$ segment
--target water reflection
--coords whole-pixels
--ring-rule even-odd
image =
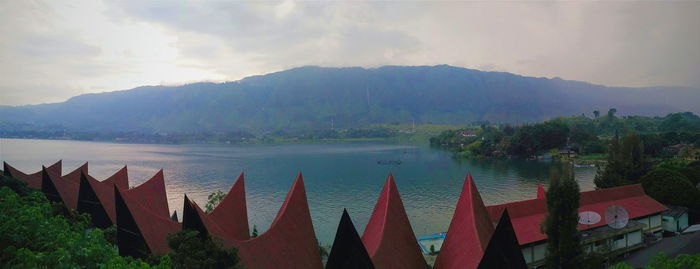
[[[216,190],[227,191],[241,172],[245,172],[248,209],[251,228],[254,223],[260,232],[266,230],[274,218],[298,172],[303,171],[311,213],[318,238],[324,244],[331,244],[342,208],[347,208],[358,228],[358,232],[362,232],[389,172],[393,173],[415,232],[419,234],[437,233],[447,230],[466,172],[471,172],[486,204],[493,204],[535,198],[537,182],[545,184],[551,163],[521,160],[454,160],[449,153],[423,146],[399,145],[374,142],[352,143],[314,143],[310,144],[214,146],[210,145],[146,145],[40,140],[0,139],[0,161],[7,161],[21,170],[33,172],[38,170],[41,164],[51,164],[59,159],[63,159],[65,174],[89,160],[91,174],[100,179],[106,178],[126,164],[129,170],[130,185],[138,185],[148,179],[160,169],[164,169],[170,209],[181,211],[184,193],[203,206],[208,194]],[[594,168],[576,168],[576,175],[583,191],[593,189]],[[378,165],[377,160],[402,160],[401,165]]]

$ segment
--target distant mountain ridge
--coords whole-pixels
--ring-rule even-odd
[[[0,106],[0,124],[19,124],[55,125],[78,130],[99,131],[155,132],[246,131],[259,133],[277,130],[330,129],[332,121],[335,128],[352,128],[378,123],[419,123],[464,124],[483,120],[514,123],[535,122],[558,116],[586,114],[591,116],[593,110],[600,110],[602,115],[611,107],[617,108],[619,115],[664,115],[672,112],[689,111],[700,114],[700,89],[677,87],[626,88],[601,86],[583,82],[529,77],[500,72],[488,72],[444,65],[434,66],[387,66],[369,69],[354,67],[345,68],[301,67],[279,72],[245,78],[239,81],[222,83],[196,83],[179,86],[147,86],[121,91],[80,95],[61,103],[19,106]]]

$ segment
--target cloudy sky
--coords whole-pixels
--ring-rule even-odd
[[[19,105],[62,101],[79,94],[127,89],[142,85],[177,84],[198,81],[228,81],[305,65],[378,67],[384,65],[429,65],[444,64],[493,71],[505,71],[531,76],[556,77],[616,86],[644,86],[667,85],[700,87],[700,1],[437,1],[281,1],[104,1],[98,0],[54,1],[9,0],[0,3],[0,105]]]

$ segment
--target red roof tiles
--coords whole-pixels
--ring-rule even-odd
[[[121,189],[128,189],[128,185],[127,168],[125,167],[119,170],[114,174],[108,178],[102,181],[98,181],[90,176],[85,175],[85,181],[97,197],[101,205],[107,214],[110,220],[114,224],[116,224],[116,216],[114,194],[113,188],[116,186]],[[79,196],[79,203],[82,198]],[[84,184],[82,180],[80,184]],[[114,184],[118,182],[119,184]]]
[[[225,197],[208,215],[217,225],[223,228],[228,238],[229,237],[238,240],[245,240],[250,238],[246,199],[243,173],[241,173]]]
[[[542,184],[538,183],[537,188],[537,194],[536,198],[538,199],[545,198],[546,192]]]
[[[85,163],[67,174],[61,177],[63,180],[67,180],[72,182],[78,185],[80,181],[80,177],[81,173],[82,173],[89,177],[88,168],[88,162],[85,162]]]
[[[580,205],[579,212],[588,211],[593,211],[603,216],[608,206],[615,205],[619,205],[625,208],[628,212],[631,219],[638,218],[658,213],[667,210],[666,207],[644,193],[643,187],[639,184],[630,185],[590,191],[581,192],[580,197]],[[487,207],[492,221],[496,222],[505,208],[508,208],[511,218],[519,243],[523,245],[546,239],[546,235],[541,232],[540,225],[546,217],[547,210],[546,199],[538,199],[540,198],[490,206]],[[594,225],[578,226],[581,230],[603,226],[606,222],[600,222]]]
[[[115,186],[113,190],[114,191],[117,214],[118,218],[117,220],[119,232],[122,232],[122,223],[134,223],[139,231],[130,231],[126,233],[138,233],[147,245],[150,252],[156,254],[163,254],[171,252],[166,239],[169,234],[177,232],[182,227],[179,223],[171,220],[167,215],[164,217],[159,213],[153,211],[145,206],[150,205],[142,203],[144,197],[139,197],[143,191],[134,189],[130,190],[121,190]],[[133,219],[118,219],[122,216],[126,217],[130,217]],[[118,239],[121,253],[122,244]],[[157,176],[150,180],[159,180]],[[124,242],[126,245],[130,242]]]
[[[393,175],[389,175],[372,214],[362,236],[362,240],[376,268],[425,268],[426,264],[421,253],[398,191],[393,178]]]
[[[481,260],[483,254],[494,231],[494,226],[490,219],[479,193],[470,174],[468,174],[464,184],[451,222],[445,239],[440,252],[435,263],[434,268],[440,269],[451,268],[476,268]]]
[[[63,180],[55,171],[50,171],[45,168],[42,171],[42,178],[41,189],[47,196],[51,200],[57,202],[63,202],[66,207],[70,209],[77,209],[77,204],[79,188],[79,184],[72,181]]]
[[[161,169],[151,178],[142,184],[131,189],[125,190],[134,201],[134,202],[144,206],[153,213],[161,217],[170,218],[166,189],[165,188],[163,170]]]
[[[37,189],[41,189],[42,176],[42,172],[41,170],[35,173],[30,174],[26,174],[11,166],[7,163],[3,161],[3,168],[5,176],[10,176],[21,180],[27,183],[29,187]],[[62,160],[60,160],[48,167],[45,168],[51,173],[60,175],[62,171]]]
[[[189,199],[185,199],[185,211],[183,211],[183,226],[188,228],[199,229],[200,223],[212,237],[222,239],[225,247],[234,246],[238,249],[238,253],[242,264],[248,268],[322,268],[319,249],[314,232],[301,173],[300,172],[275,219],[268,230],[257,237],[246,240],[238,240],[233,236],[240,236],[225,230],[232,229],[221,225],[235,219],[219,219],[216,215],[204,213],[198,205]],[[241,176],[229,193],[233,195],[227,203],[216,207],[221,209],[241,207],[233,203],[245,197],[237,197],[244,194]]]

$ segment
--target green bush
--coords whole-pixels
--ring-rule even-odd
[[[171,256],[174,268],[240,268],[239,264],[239,258],[235,247],[225,249],[221,242],[212,240],[211,236],[201,236],[198,231],[190,230],[182,230],[172,234],[167,236],[168,244],[172,250]]]
[[[89,229],[88,222],[83,219],[79,221],[70,221],[61,214],[55,214],[54,208],[42,193],[34,191],[22,197],[8,187],[0,187],[0,264],[8,268],[151,268],[148,264],[132,258],[119,256],[117,250],[105,238],[101,229]],[[170,268],[169,258],[164,257],[156,268]]]

